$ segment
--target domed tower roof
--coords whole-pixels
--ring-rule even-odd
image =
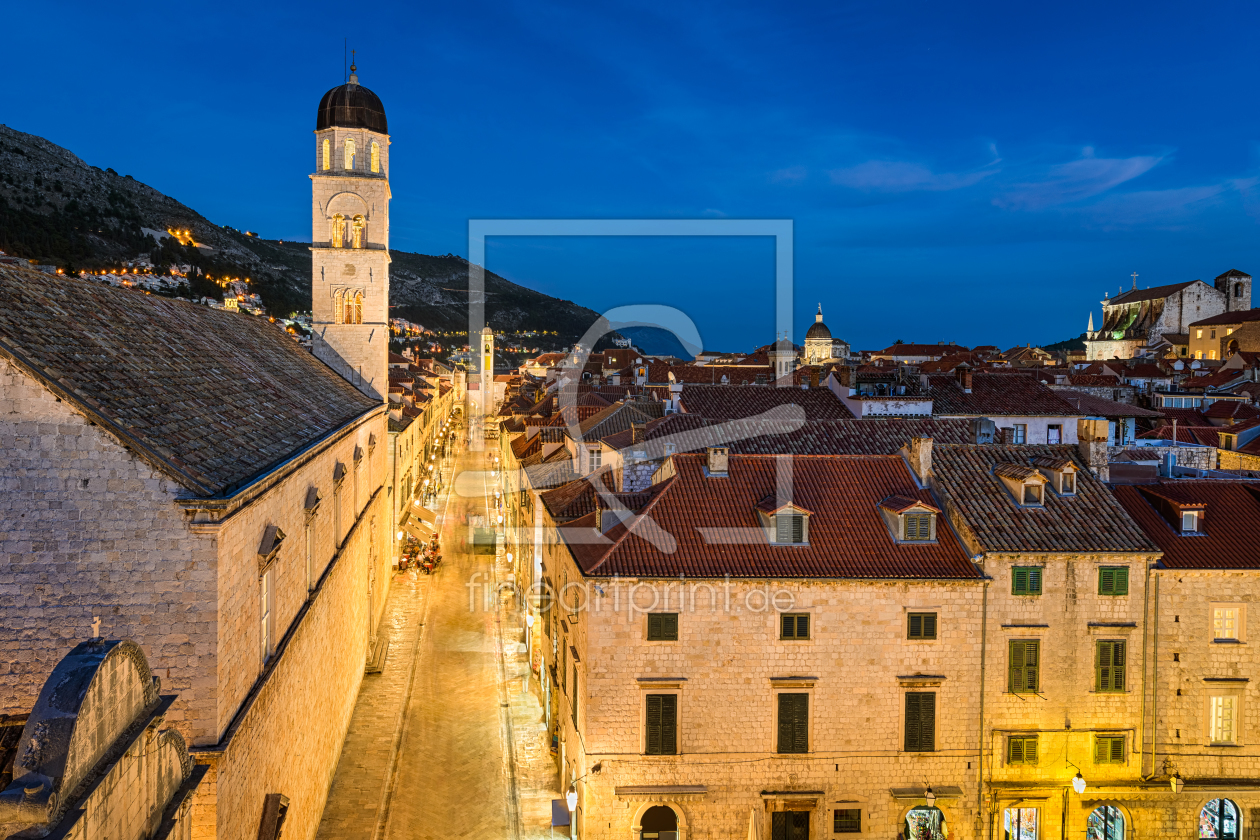
[[[830,340],[832,336],[828,327],[824,324],[822,318],[821,305],[820,303],[815,323],[808,328],[805,337],[807,339],[815,339]]]
[[[355,66],[351,65],[351,74],[347,83],[329,90],[322,98],[318,107],[316,131],[335,127],[362,128],[383,134],[388,134],[386,115],[381,100],[375,93],[359,84]]]

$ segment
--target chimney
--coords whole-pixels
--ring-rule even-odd
[[[1108,434],[1108,423],[1104,420],[1080,419],[1078,423],[1078,449],[1083,460],[1092,473],[1102,481],[1109,481]]]
[[[908,445],[908,459],[911,468],[920,482],[926,483],[932,468],[932,455],[933,439],[929,437],[913,437]]]
[[[815,389],[820,388],[820,371],[818,367],[814,367],[811,371],[810,376],[809,387]]]
[[[644,441],[645,435],[646,423],[642,422],[632,422],[631,425],[632,439],[631,443],[640,443]]]
[[[956,378],[964,393],[972,393],[972,372],[971,367],[965,362],[961,362],[955,369]]]
[[[706,447],[707,457],[708,477],[728,477],[728,469],[729,447]]]

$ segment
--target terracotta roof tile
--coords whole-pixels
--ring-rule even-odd
[[[1075,446],[935,445],[931,456],[935,484],[948,508],[958,512],[976,536],[982,550],[993,552],[1147,552],[1155,549],[1121,507],[1107,488],[1080,463]],[[995,472],[1016,467],[1029,468],[1034,458],[1070,459],[1077,467],[1077,493],[1063,497],[1047,487],[1043,506],[1025,507],[1017,504]]]
[[[1197,481],[1180,479],[1152,485],[1114,487],[1114,492],[1120,503],[1164,554],[1159,565],[1176,569],[1260,569],[1260,541],[1255,538],[1260,529],[1260,486],[1253,482],[1231,481]],[[1194,504],[1204,504],[1203,528],[1200,534],[1182,535],[1168,519],[1169,508],[1161,506],[1160,499],[1174,493],[1175,499],[1192,499]]]
[[[684,389],[679,396],[684,412],[714,419],[728,419],[750,418],[781,406],[799,406],[808,420],[839,419],[853,419],[853,414],[828,388],[809,389],[768,387],[693,386]]]
[[[834,578],[900,579],[978,579],[980,574],[948,527],[939,528],[937,542],[924,544],[895,543],[877,509],[879,502],[895,494],[935,504],[930,491],[918,489],[903,460],[897,456],[793,457],[792,503],[811,511],[808,545],[770,545],[765,537],[755,505],[775,490],[775,457],[731,455],[726,478],[706,478],[703,469],[705,458],[699,455],[679,455],[673,459],[676,472],[640,512],[651,517],[613,526],[602,539],[595,537],[594,513],[559,528],[585,573],[602,576]],[[667,533],[673,550],[661,550],[649,538]]]
[[[1113,417],[1128,417],[1157,418],[1161,416],[1161,412],[1151,410],[1098,397],[1085,393],[1068,389],[1057,389],[1056,394],[1083,414],[1092,416]]]
[[[928,377],[934,415],[995,416],[1081,416],[1082,412],[1065,401],[1054,391],[1030,375],[977,372],[972,375],[972,393],[966,393],[953,375],[932,375]]]

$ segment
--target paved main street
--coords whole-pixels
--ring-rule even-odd
[[[519,616],[510,598],[491,597],[489,610],[479,590],[475,609],[470,610],[469,580],[491,586],[507,572],[500,553],[474,553],[469,539],[468,516],[489,513],[481,471],[485,455],[461,450],[444,471],[444,485],[455,490],[438,504],[444,561],[432,577],[412,570],[395,576],[380,633],[390,641],[390,651],[382,674],[366,675],[319,829],[318,840],[381,840],[459,837],[549,837],[550,800],[561,797],[545,738],[536,680],[530,677],[520,646]]]

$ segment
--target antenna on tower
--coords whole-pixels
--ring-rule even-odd
[[[348,69],[346,63],[347,56],[345,55],[348,48],[348,37],[343,37],[343,83],[345,82],[348,76]]]

